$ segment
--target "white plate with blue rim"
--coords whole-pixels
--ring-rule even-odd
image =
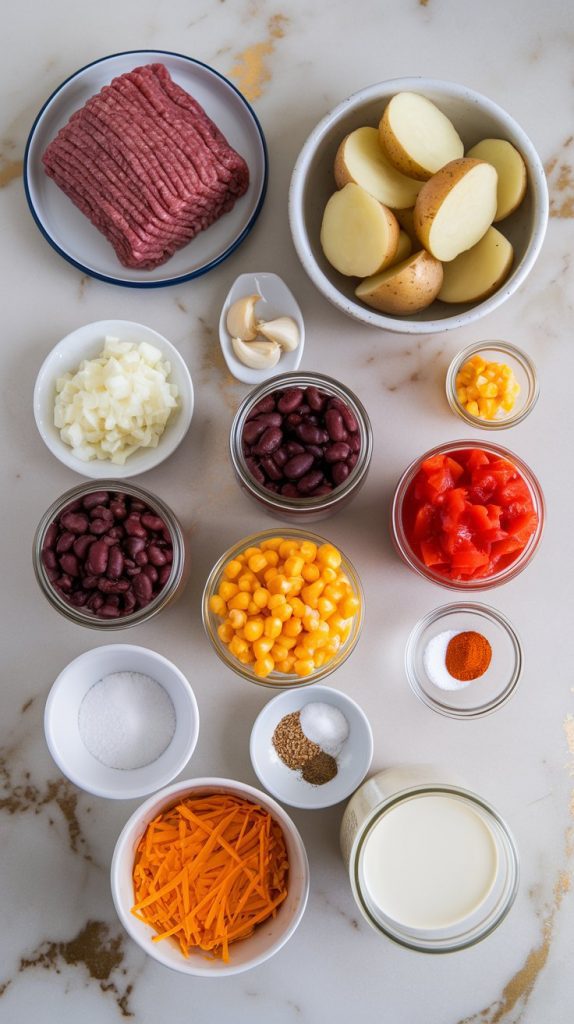
[[[235,86],[216,70],[193,58],[169,51],[153,50],[134,50],[110,55],[90,63],[67,78],[50,96],[36,117],[27,142],[24,161],[24,185],[29,206],[37,226],[48,242],[63,258],[86,274],[115,285],[140,288],[160,287],[181,283],[202,275],[217,266],[233,252],[249,234],[262,208],[267,186],[268,170],[267,147],[261,126],[252,108]],[[108,240],[91,223],[46,174],[43,168],[42,155],[48,145],[73,114],[115,77],[149,63],[163,63],[174,81],[196,99],[247,163],[250,175],[248,191],[234,206],[208,229],[199,233],[188,245],[178,251],[164,264],[151,270],[139,270],[122,266]]]

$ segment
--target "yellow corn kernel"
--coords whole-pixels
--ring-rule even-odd
[[[255,661],[253,665],[253,670],[258,677],[263,678],[269,675],[274,670],[275,664],[273,658],[267,654],[262,658]]]
[[[360,610],[360,603],[359,598],[355,595],[349,595],[338,605],[338,610],[344,618],[351,618]]]
[[[247,607],[247,611],[248,615],[252,616],[253,615],[257,615],[260,610],[259,606],[251,599]]]
[[[324,648],[323,649],[317,650],[314,655],[313,658],[315,668],[321,668],[329,658]]]
[[[333,584],[327,584],[324,589],[322,596],[326,597],[337,605],[346,596],[343,588],[341,585]]]
[[[242,570],[242,563],[237,559],[233,559],[225,565],[224,574],[228,580],[234,580],[239,574]]]
[[[275,610],[280,606],[286,604],[286,596],[282,593],[277,593],[270,596],[267,603],[267,607],[271,610]]]
[[[338,609],[335,603],[329,599],[322,596],[318,600],[317,605],[317,609],[322,619],[326,620]]]
[[[296,646],[297,642],[297,638],[285,634],[285,626],[278,640],[279,643],[285,648],[289,651]]]
[[[339,579],[339,575],[336,569],[327,566],[322,568],[321,577],[325,582],[326,584],[330,584],[334,583]]]
[[[289,587],[288,592],[289,596],[298,595],[303,587],[304,581],[302,576],[296,576],[292,577],[288,577],[288,581]]]
[[[237,594],[239,589],[237,585],[229,581],[224,581],[221,582],[218,593],[221,598],[226,602],[233,598]]]
[[[304,565],[305,564],[303,558],[298,555],[294,554],[289,557],[286,560],[283,567],[283,571],[287,577],[301,575]]]
[[[265,552],[264,557],[268,566],[277,566],[279,561],[279,557],[277,551],[271,550]]]
[[[236,608],[232,608],[229,613],[228,619],[233,629],[237,631],[241,629],[245,626],[247,619],[245,612]]]
[[[282,573],[277,573],[268,583],[269,592],[273,595],[280,594],[286,595],[289,590],[289,583],[286,577]]]
[[[303,588],[301,592],[301,597],[305,603],[309,605],[313,608],[316,608],[318,600],[325,588],[325,582],[321,579],[317,579],[312,583]]]
[[[261,551],[278,550],[280,546],[283,541],[283,537],[275,537],[273,538],[269,538],[263,541],[260,546]]]
[[[246,640],[252,643],[263,636],[264,628],[264,622],[262,618],[258,617],[256,618],[248,619],[244,627],[244,633]]]
[[[304,677],[310,675],[314,670],[315,666],[312,658],[308,658],[306,659],[300,659],[296,660],[293,667],[295,672],[298,676]]]
[[[254,555],[261,554],[261,548],[254,546],[252,546],[245,549],[243,553],[246,562],[248,563],[250,558]]]
[[[228,602],[228,608],[229,610],[233,609],[246,610],[250,601],[250,596],[248,592],[240,591]]]
[[[273,646],[274,640],[271,638],[261,636],[261,638],[253,642],[252,647],[254,656],[258,660],[262,660],[269,652]]]
[[[276,616],[270,616],[265,619],[264,628],[264,633],[265,637],[273,639],[277,638],[281,634],[283,622]]]
[[[282,673],[287,674],[291,674],[293,671],[293,667],[295,660],[294,656],[289,656],[281,662],[276,661],[275,666],[275,670]]]
[[[347,619],[337,612],[336,614],[330,617],[329,624],[331,633],[336,632],[342,637],[346,630],[348,631],[350,624]]]
[[[267,560],[266,556],[263,552],[259,551],[248,558],[247,564],[252,573],[258,573],[265,569],[270,564]]]
[[[271,566],[263,572],[263,578],[268,587],[270,581],[278,575],[278,568]]]
[[[284,603],[286,604],[281,605],[275,609],[275,616],[284,624],[292,617],[293,613],[292,606],[288,603]]]
[[[217,633],[219,637],[223,643],[228,644],[232,639],[234,635],[234,631],[228,620],[220,625],[217,629]]]
[[[215,594],[210,597],[209,602],[209,607],[210,611],[217,615],[225,615],[227,609],[225,600],[219,595]]]
[[[306,610],[304,602],[298,597],[290,595],[289,603],[290,603],[293,610],[293,614],[299,618],[300,618],[304,615]]]
[[[318,629],[320,619],[318,613],[313,613],[313,609],[309,609],[302,618],[303,628],[308,632],[312,632]]]
[[[284,539],[279,546],[278,550],[281,558],[285,560],[289,558],[293,553],[297,551],[298,546],[296,540],[286,540]]]
[[[258,581],[254,574],[250,573],[244,573],[236,580],[240,591],[251,593],[257,585]]]
[[[300,617],[298,617],[294,615],[284,623],[282,632],[285,637],[296,638],[303,629],[303,625]]]
[[[228,649],[237,657],[239,654],[247,652],[248,648],[248,643],[235,635],[231,640],[228,645]]]
[[[275,643],[271,649],[270,655],[276,663],[283,661],[288,657],[289,653],[288,649],[279,643]]]
[[[304,645],[302,642],[297,644],[293,649],[293,654],[295,658],[300,659],[304,659],[309,657],[310,648],[305,644]]]
[[[254,657],[250,648],[249,647],[244,651],[237,655],[238,660],[243,664],[249,664],[255,661]]]
[[[313,562],[317,556],[317,546],[313,541],[305,540],[300,544],[299,553],[305,562]]]
[[[334,634],[330,636],[330,637],[324,647],[322,648],[327,654],[330,657],[334,656],[340,648],[342,643],[341,638],[338,634]]]
[[[266,588],[258,587],[253,591],[252,598],[253,602],[261,609],[267,607],[269,598],[269,593]]]
[[[319,566],[315,563],[306,563],[303,568],[301,574],[303,578],[307,583],[311,583],[319,579],[321,572]]]
[[[319,546],[317,553],[317,560],[323,565],[336,569],[340,566],[342,558],[341,553],[332,545],[327,543]]]

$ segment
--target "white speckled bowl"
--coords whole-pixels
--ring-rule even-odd
[[[526,279],[540,252],[548,221],[548,194],[545,173],[540,159],[529,137],[510,115],[490,99],[460,84],[419,77],[408,77],[375,84],[363,89],[346,99],[326,115],[313,130],[302,148],[292,175],[289,200],[290,225],[296,250],[305,270],[321,293],[345,314],[366,324],[398,333],[428,334],[464,326],[482,318],[507,300]],[[520,151],[526,163],[528,182],[526,197],[516,212],[496,226],[508,237],[514,247],[515,259],[512,271],[503,285],[489,298],[480,302],[454,305],[436,301],[421,313],[403,317],[384,315],[358,301],[353,293],[359,279],[342,276],[325,260],[320,243],[320,230],[323,213],[328,198],[336,189],[333,173],[333,162],[339,144],[350,131],[365,125],[377,126],[388,100],[399,91],[419,92],[432,101],[451,119],[463,141],[466,150],[485,137],[505,138]]]

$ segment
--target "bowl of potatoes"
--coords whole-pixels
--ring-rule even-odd
[[[344,313],[367,324],[398,333],[425,334],[456,328],[480,319],[509,298],[524,281],[540,253],[548,221],[548,194],[543,165],[529,137],[510,115],[491,100],[461,85],[426,78],[410,77],[375,84],[352,95],[324,117],[309,136],[297,160],[290,184],[289,217],[295,248],[306,272],[323,295]]]

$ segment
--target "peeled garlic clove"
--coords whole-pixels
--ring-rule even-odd
[[[298,325],[291,317],[284,316],[267,322],[261,321],[257,324],[258,331],[270,340],[274,341],[280,345],[285,351],[293,351],[298,347],[300,339]]]
[[[255,306],[262,296],[254,294],[242,298],[233,303],[228,310],[226,321],[227,328],[232,338],[236,338],[244,341],[251,341],[255,339],[257,335],[257,323],[255,315]]]
[[[274,367],[278,362],[282,351],[280,345],[273,341],[264,341],[244,342],[241,338],[232,337],[232,346],[234,353],[241,363],[249,367],[255,369],[268,369]]]

